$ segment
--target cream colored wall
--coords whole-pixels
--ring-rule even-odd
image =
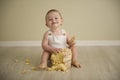
[[[0,41],[38,41],[42,39],[43,34],[47,29],[45,25],[44,17],[47,11],[50,9],[54,8],[60,10],[64,18],[64,22],[63,27],[64,28],[72,35],[75,35],[77,38],[77,40],[120,40],[120,0],[0,0],[0,4],[1,12],[0,10],[1,15],[0,31]]]

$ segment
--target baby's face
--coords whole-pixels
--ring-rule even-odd
[[[48,27],[53,29],[56,28],[60,27],[62,24],[63,20],[58,12],[51,12],[47,15],[46,20],[46,24]]]

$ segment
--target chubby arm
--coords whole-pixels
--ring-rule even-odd
[[[48,31],[46,32],[45,33],[43,37],[42,44],[42,48],[46,51],[51,52],[51,48],[48,43]]]
[[[44,34],[42,42],[42,47],[44,50],[49,52],[52,53],[54,52],[55,53],[59,52],[61,49],[52,47],[49,45],[48,36],[49,35],[48,31]]]

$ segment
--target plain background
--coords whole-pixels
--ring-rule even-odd
[[[48,28],[45,25],[45,16],[47,11],[51,9],[58,9],[61,13],[64,19],[64,22],[62,27],[72,35],[70,36],[76,36],[77,40],[120,40],[120,0],[0,0],[0,41],[41,41],[43,34]]]

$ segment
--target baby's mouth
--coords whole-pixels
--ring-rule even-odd
[[[58,22],[53,22],[55,23],[51,23],[54,24],[58,24]]]

